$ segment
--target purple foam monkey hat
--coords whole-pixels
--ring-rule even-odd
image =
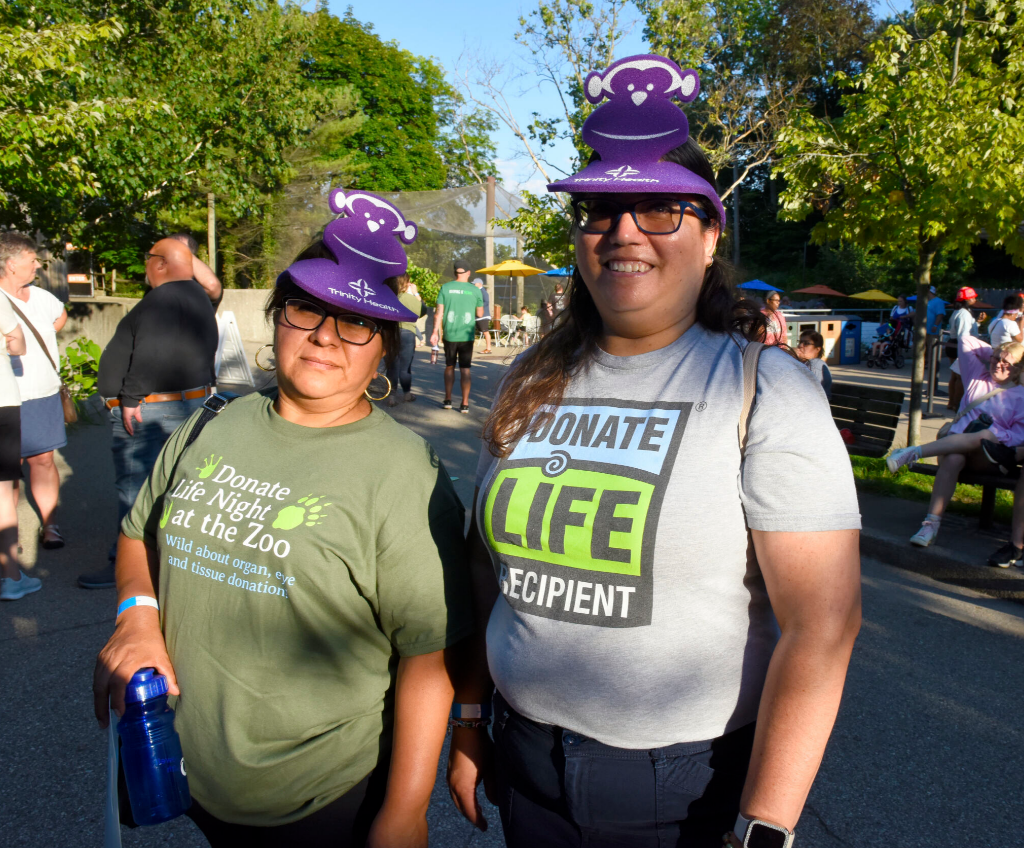
[[[548,185],[551,192],[693,194],[705,196],[716,206],[720,221],[725,221],[724,209],[714,187],[698,175],[678,164],[660,161],[665,154],[685,143],[689,136],[687,117],[672,99],[691,102],[699,92],[699,77],[694,69],[683,70],[670,59],[656,55],[636,55],[616,61],[603,72],[591,71],[584,83],[586,98],[595,105],[607,98],[587,119],[583,126],[583,140],[602,157],[573,176]]]
[[[388,278],[404,274],[409,263],[400,242],[410,245],[417,237],[417,227],[393,204],[374,194],[362,191],[346,192],[332,188],[329,199],[330,211],[342,216],[329,223],[324,230],[323,242],[336,259],[318,258],[296,261],[277,278],[278,285],[289,278],[299,287],[323,301],[371,318],[398,321],[415,321],[419,316],[402,305],[393,291],[383,282]]]

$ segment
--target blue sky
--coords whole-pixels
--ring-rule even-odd
[[[524,54],[514,41],[520,15],[536,7],[535,3],[518,0],[432,0],[330,0],[332,13],[342,16],[350,4],[358,20],[373,24],[376,32],[386,40],[395,40],[404,48],[418,55],[435,57],[451,76],[454,70],[470,56],[479,55],[508,66],[521,62]],[[502,182],[512,191],[524,187],[543,191],[543,182],[531,164],[518,155],[518,146],[512,133],[503,128],[497,133],[498,163]],[[515,110],[525,120],[530,113],[552,114],[558,111],[556,92],[530,79],[508,87],[506,93]],[[622,44],[621,56],[646,51],[640,36],[642,27],[638,24]],[[875,14],[884,15],[891,10],[906,11],[912,0],[874,0]],[[568,160],[569,150],[559,150],[563,162]]]

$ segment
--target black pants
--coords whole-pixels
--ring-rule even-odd
[[[722,835],[733,829],[754,737],[754,723],[708,742],[683,743],[651,750],[630,750],[611,747],[561,728],[536,723],[517,713],[496,692],[494,735],[497,759],[499,806],[508,848],[702,848],[720,848]]]
[[[362,848],[373,820],[382,805],[386,788],[388,769],[377,770],[335,801],[306,817],[288,824],[270,827],[232,824],[215,817],[194,800],[188,814],[203,833],[212,848],[290,848],[295,845],[304,848]]]

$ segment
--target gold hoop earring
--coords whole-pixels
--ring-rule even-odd
[[[273,350],[273,344],[269,343],[261,346],[257,351],[254,357],[256,366],[265,372],[271,372],[276,370],[276,365],[271,367],[267,367],[261,364],[259,360],[259,354],[265,349],[269,347]]]
[[[369,395],[368,388],[363,392],[366,399],[372,402],[378,402],[388,397],[392,390],[392,385],[386,375],[379,374],[375,376],[378,376],[385,380],[387,384],[387,391],[381,396],[376,398]]]

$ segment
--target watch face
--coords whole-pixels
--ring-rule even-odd
[[[746,842],[747,848],[785,848],[787,834],[759,822],[751,823]]]

